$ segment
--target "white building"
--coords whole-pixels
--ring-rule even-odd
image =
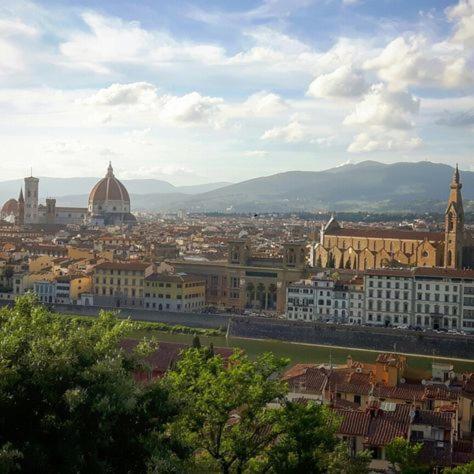
[[[330,279],[327,272],[319,274],[310,279],[300,281],[287,287],[287,318],[291,320],[335,322],[437,330],[474,332],[474,270],[463,270],[421,267],[400,269],[381,269],[365,270],[362,282],[356,278],[347,281]]]
[[[413,305],[413,275],[411,270],[399,269],[375,269],[373,270],[367,270],[364,275],[365,307],[365,318],[364,322],[371,325],[386,326],[400,326],[404,325],[408,326],[413,325],[412,315]]]
[[[292,320],[336,322],[362,323],[364,294],[361,281],[353,278],[347,281],[337,280],[330,277],[328,272],[322,272],[309,279],[300,281],[287,287],[287,318]]]

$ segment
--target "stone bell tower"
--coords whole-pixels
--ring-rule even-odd
[[[39,219],[38,218],[38,199],[39,179],[32,176],[24,178],[25,198],[25,209],[24,224],[37,224]]]
[[[448,201],[448,205],[445,214],[445,232],[444,255],[444,268],[462,268],[463,241],[464,227],[464,215],[461,191],[462,185],[460,181],[460,176],[457,164],[452,179],[450,186],[450,193]]]

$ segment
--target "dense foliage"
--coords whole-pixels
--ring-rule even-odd
[[[430,472],[430,469],[424,465],[420,460],[420,454],[423,447],[422,443],[411,443],[407,440],[403,438],[395,438],[386,448],[386,458],[392,465],[395,472],[402,474],[421,474]]]
[[[161,444],[161,431],[172,412],[165,391],[157,384],[142,386],[135,383],[132,375],[137,361],[124,355],[119,348],[119,343],[127,326],[127,322],[119,322],[111,314],[103,313],[90,325],[54,316],[37,304],[32,295],[18,299],[14,309],[4,308],[0,311],[0,448],[0,460],[6,473],[18,466],[27,472],[144,472],[147,461],[156,450],[163,451]]]
[[[15,472],[110,473],[262,473],[287,474],[300,473],[367,474],[371,456],[365,451],[352,458],[347,448],[336,435],[340,419],[327,407],[310,402],[300,403],[286,401],[287,388],[278,375],[288,361],[264,354],[254,361],[238,351],[227,360],[215,354],[212,347],[202,347],[196,336],[191,348],[183,353],[176,367],[160,380],[138,383],[133,374],[144,369],[141,359],[157,347],[151,342],[141,342],[134,353],[126,353],[120,347],[121,340],[130,330],[130,323],[107,313],[87,322],[51,314],[30,295],[18,299],[14,308],[0,309],[0,474]],[[387,457],[399,473],[423,472],[418,461],[419,447],[397,438],[387,449]]]

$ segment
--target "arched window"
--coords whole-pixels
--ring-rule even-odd
[[[447,266],[451,266],[452,264],[452,254],[451,250],[448,250],[447,255]]]
[[[448,215],[448,231],[451,232],[453,230],[454,226],[454,220],[452,212],[451,211]]]

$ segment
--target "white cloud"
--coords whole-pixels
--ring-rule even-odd
[[[125,105],[125,106],[141,104],[145,105],[149,105],[156,101],[157,97],[156,87],[149,83],[143,82],[135,82],[137,83],[121,84],[117,83],[100,90],[93,95],[79,102],[88,105],[111,106],[118,106]]]
[[[422,141],[420,137],[410,135],[405,132],[380,133],[372,134],[363,132],[357,135],[349,146],[347,151],[351,153],[359,153],[379,151],[390,151],[411,150],[419,147],[422,145]]]
[[[188,125],[195,124],[209,124],[215,127],[220,126],[224,120],[221,114],[222,98],[203,96],[195,91],[182,96],[166,95],[158,96],[156,88],[151,83],[142,82],[127,84],[115,84],[103,89],[88,97],[78,100],[79,104],[88,106],[101,107],[106,106],[111,109],[117,108],[122,109],[122,116],[130,113],[130,109],[136,112],[143,111],[152,112],[158,120],[168,123]],[[108,115],[107,121],[111,120],[112,116]]]
[[[344,65],[332,72],[327,74],[323,74],[319,76],[311,83],[307,92],[308,95],[319,98],[345,97],[358,96],[366,90],[367,85],[361,72],[348,65]]]
[[[325,137],[320,137],[315,139],[314,142],[318,144],[319,146],[329,148],[327,147],[331,147],[336,139],[336,136],[332,135]]]
[[[37,36],[38,32],[35,28],[17,19],[0,19],[0,75],[12,74],[20,72],[26,69],[26,56],[24,48],[19,42],[22,38],[30,39]]]
[[[291,143],[304,141],[308,137],[308,133],[306,129],[302,124],[295,120],[285,126],[279,127],[275,127],[264,132],[264,133],[261,137],[262,140],[280,140]]]
[[[79,141],[75,140],[57,140],[48,142],[43,145],[42,148],[45,153],[58,154],[73,154],[82,152],[88,150],[88,147]]]
[[[391,41],[378,56],[366,60],[363,65],[365,69],[375,71],[381,79],[387,82],[392,89],[402,89],[409,85],[435,85],[441,87],[458,87],[473,81],[473,76],[462,50],[449,42],[433,43],[421,35],[415,35],[407,38],[400,36]]]
[[[21,36],[34,37],[39,34],[38,30],[34,27],[25,23],[19,19],[0,19],[0,36],[4,37],[13,36]]]
[[[448,18],[455,23],[455,31],[452,40],[456,42],[462,43],[469,47],[474,47],[474,0],[460,0],[458,4],[452,7],[446,8],[446,14]]]
[[[140,129],[132,130],[126,133],[125,136],[133,143],[135,143],[143,145],[151,145],[152,143],[149,138],[150,132],[151,132],[151,128],[147,128],[143,129]]]
[[[370,90],[356,106],[354,111],[345,118],[343,123],[346,125],[357,125],[376,126],[391,129],[407,129],[413,127],[412,117],[418,113],[420,101],[408,92],[402,91],[393,92],[388,90],[383,84],[377,84],[372,86]]]
[[[262,158],[268,156],[268,151],[264,150],[249,150],[244,152],[244,156],[249,157]]]
[[[160,98],[161,107],[160,116],[166,121],[185,124],[191,124],[208,123],[218,127],[221,123],[220,117],[221,106],[223,102],[222,98],[203,96],[197,92],[193,92],[180,97],[176,96],[164,96]]]
[[[172,62],[197,61],[210,64],[223,61],[223,51],[221,47],[210,44],[185,42],[179,42],[166,33],[154,30],[146,30],[142,28],[139,22],[127,22],[117,18],[103,16],[94,12],[83,13],[82,18],[90,31],[72,33],[67,41],[60,45],[60,51],[66,60],[65,65],[72,67],[87,69],[103,74],[111,73],[114,64],[125,64],[155,66],[162,65]]]
[[[252,115],[258,117],[263,117],[274,116],[288,109],[288,104],[283,100],[281,96],[276,94],[265,91],[260,91],[250,96],[242,105],[242,112],[246,115]]]
[[[444,111],[443,115],[436,122],[437,124],[442,125],[453,127],[474,127],[474,107],[473,109],[455,112]]]

